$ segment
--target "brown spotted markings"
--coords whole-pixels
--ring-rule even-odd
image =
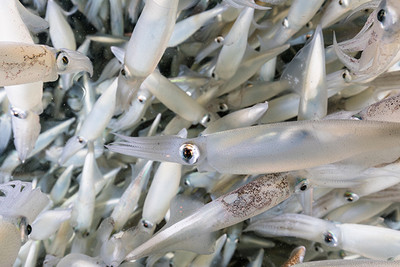
[[[26,75],[26,71],[31,69],[40,66],[43,73],[47,74],[49,71],[49,66],[46,65],[46,61],[49,53],[44,47],[37,46],[36,50],[41,50],[41,52],[33,53],[28,54],[22,47],[21,52],[23,55],[23,61],[19,62],[12,62],[4,60],[0,63],[0,67],[5,73],[5,79],[9,80],[13,80],[17,79],[21,75]]]
[[[386,98],[368,107],[359,113],[362,120],[367,120],[390,121],[395,122],[400,122],[400,94],[392,97]]]
[[[233,216],[245,219],[263,212],[268,209],[275,206],[290,196],[291,192],[289,187],[288,174],[286,173],[275,173],[273,174],[266,174],[232,192],[225,195],[220,198],[222,203],[227,211]]]

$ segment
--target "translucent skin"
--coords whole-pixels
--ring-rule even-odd
[[[204,238],[209,234],[218,230],[238,223],[263,212],[277,205],[292,195],[294,191],[293,183],[290,180],[291,176],[286,173],[274,174],[264,175],[243,186],[212,201],[185,218],[162,230],[149,240],[135,249],[127,255],[126,260],[138,259],[148,255],[162,251],[171,251],[179,249],[189,251],[194,251],[198,253],[206,253],[209,249],[211,244],[206,243],[209,240],[202,242],[192,242],[192,238]]]
[[[301,214],[285,214],[258,221],[250,225],[246,231],[255,231],[264,236],[273,236],[277,235],[286,236],[292,236],[314,241],[333,247],[337,247],[373,259],[386,260],[394,258],[400,254],[399,250],[400,244],[400,235],[397,230],[376,226],[357,224],[338,224],[328,221]]]
[[[92,71],[92,67],[89,59],[82,55],[78,52],[66,50],[61,53],[65,53],[65,59],[58,59],[58,51],[48,46],[14,42],[0,42],[0,57],[1,61],[0,68],[0,85],[5,86],[31,83],[41,81],[45,82],[50,81],[55,81],[58,77],[58,73],[68,73],[76,71],[85,70],[91,73]],[[65,64],[66,67],[60,68],[60,64]],[[58,62],[62,60],[65,62]]]
[[[353,81],[363,82],[372,80],[384,72],[396,62],[400,59],[400,27],[398,19],[400,12],[400,4],[394,0],[383,0],[376,9],[372,12],[362,30],[353,39],[337,44],[335,37],[334,40],[334,48],[339,58],[352,73]],[[363,51],[359,60],[349,56],[344,52],[356,52]]]
[[[310,121],[288,122],[255,126],[214,133],[191,139],[185,139],[177,136],[137,137],[121,137],[127,142],[117,142],[108,146],[109,150],[128,155],[161,161],[169,161],[187,165],[196,165],[200,171],[217,171],[221,173],[240,174],[251,174],[268,173],[298,170],[345,160],[355,156],[372,154],[377,152],[385,153],[379,157],[384,163],[388,159],[385,149],[389,149],[390,157],[398,157],[400,151],[393,145],[398,141],[400,130],[400,124],[390,122],[343,120],[326,120],[322,121]],[[198,159],[190,164],[184,160],[179,152],[179,148],[185,144],[193,144],[198,147],[200,152]]]

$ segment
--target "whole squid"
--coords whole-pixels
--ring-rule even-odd
[[[345,160],[358,155],[383,153],[382,157],[383,161],[389,160],[394,161],[400,154],[400,150],[395,145],[399,136],[400,124],[389,122],[345,120],[326,120],[322,121],[309,121],[287,122],[255,126],[219,132],[201,136],[196,138],[187,139],[176,136],[130,137],[118,135],[123,141],[110,144],[106,147],[112,151],[136,157],[145,158],[150,160],[175,162],[186,165],[196,165],[199,171],[216,171],[221,173],[240,174],[255,174],[279,172],[297,170]],[[390,155],[386,155],[385,149],[391,148]]]
[[[93,71],[91,62],[87,57],[78,52],[65,49],[57,50],[48,46],[25,43],[9,42],[0,42],[0,56],[1,60],[0,69],[0,85],[3,86],[13,85],[29,83],[40,81],[45,82],[58,80],[58,74],[76,72],[81,70],[88,71],[91,75]]]
[[[238,223],[258,214],[275,206],[292,195],[295,191],[296,186],[290,174],[286,173],[274,174],[264,175],[241,187],[231,192],[224,195],[200,208],[185,218],[163,229],[146,242],[136,248],[126,256],[126,260],[133,260],[161,252],[172,251],[177,249],[193,251],[202,254],[209,254],[210,244],[214,244],[214,239],[208,235],[218,230]],[[182,206],[178,206],[178,213]],[[193,242],[194,238],[200,239]]]

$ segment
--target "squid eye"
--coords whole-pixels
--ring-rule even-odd
[[[151,222],[144,219],[141,221],[141,222],[144,227],[147,228],[152,228],[153,226],[153,224]]]
[[[32,232],[32,228],[31,225],[28,224],[26,228],[27,233],[28,235]]]
[[[342,74],[342,78],[343,78],[345,82],[351,82],[352,78],[349,71],[346,69]]]
[[[336,247],[338,244],[337,237],[331,232],[329,231],[323,234],[324,236],[324,242],[328,245],[334,247]]]
[[[69,59],[65,56],[63,56],[62,59],[63,64],[66,65],[69,63]]]
[[[121,73],[122,76],[126,78],[126,72],[124,68],[122,68],[120,73]]]
[[[352,192],[346,192],[344,195],[345,199],[349,202],[354,202],[358,200],[359,198],[360,197],[356,194]]]
[[[80,136],[77,136],[77,141],[81,144],[86,144],[87,143],[86,139]]]
[[[11,107],[10,109],[11,115],[17,118],[22,119],[26,119],[28,115],[28,111],[24,111],[15,107]]]
[[[378,11],[377,16],[377,20],[381,22],[382,23],[383,23],[385,19],[386,13],[384,9],[382,9]]]
[[[223,103],[221,103],[218,105],[219,111],[222,111],[223,112],[228,110],[229,109],[227,104]]]
[[[64,51],[59,51],[56,55],[56,57],[57,67],[59,71],[65,71],[69,63],[69,59],[67,55]]]
[[[211,115],[209,114],[205,114],[207,115],[204,115],[202,119],[201,118],[200,122],[202,125],[207,125],[211,120]]]
[[[348,5],[348,1],[346,0],[339,0],[338,2],[340,6],[347,7]]]
[[[307,190],[308,190],[309,186],[309,184],[307,180],[305,179],[300,179],[296,185],[295,187],[295,191],[298,192],[302,191],[303,192]]]
[[[288,28],[289,26],[289,21],[287,17],[285,17],[282,22],[282,24],[284,28]]]
[[[140,103],[144,103],[147,99],[145,96],[141,95],[140,94],[137,98],[138,102]]]
[[[181,157],[186,163],[191,164],[195,164],[198,160],[200,156],[200,152],[197,146],[192,144],[184,144],[179,148],[179,152]]]
[[[223,36],[220,36],[216,37],[214,41],[219,44],[223,44],[224,40],[224,37]]]

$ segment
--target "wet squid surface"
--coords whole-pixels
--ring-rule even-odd
[[[393,0],[218,0],[66,0],[3,0],[0,12],[0,266],[368,266],[400,266],[400,218],[399,214],[400,160],[400,2]]]

